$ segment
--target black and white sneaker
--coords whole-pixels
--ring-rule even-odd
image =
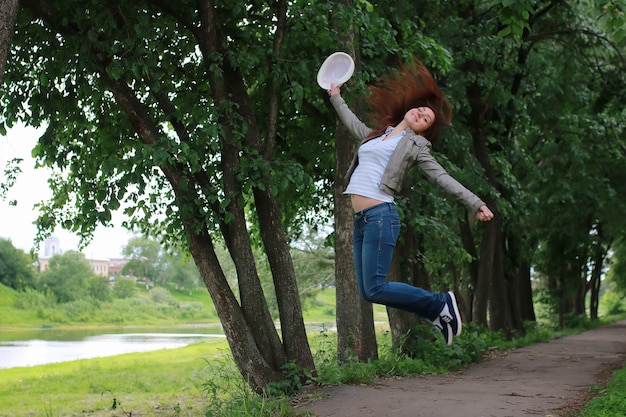
[[[462,329],[462,323],[455,296],[453,292],[449,291],[449,292],[445,294],[446,302],[442,310],[439,315],[438,319],[443,323],[447,324],[451,328],[451,332],[453,336],[460,336]]]
[[[452,345],[453,335],[452,330],[449,324],[441,320],[441,317],[437,317],[434,321],[432,321],[433,325],[440,331],[447,345],[450,346]]]

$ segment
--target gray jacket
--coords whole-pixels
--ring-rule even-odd
[[[400,192],[405,174],[415,163],[425,176],[464,205],[474,213],[485,203],[446,172],[430,153],[431,143],[425,138],[415,133],[411,129],[407,129],[405,134],[400,140],[385,169],[379,188],[386,193],[392,196]],[[340,119],[353,135],[364,143],[373,138],[368,138],[372,130],[358,119],[338,93],[330,97],[330,101],[337,112]],[[347,184],[358,163],[358,156],[356,152],[345,178]]]

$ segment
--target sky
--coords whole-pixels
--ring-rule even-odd
[[[4,173],[7,161],[16,158],[23,158],[20,167],[22,171],[17,177],[16,183],[7,194],[5,199],[0,198],[0,238],[9,239],[16,248],[29,252],[33,247],[37,229],[33,223],[39,214],[34,205],[39,202],[50,198],[52,194],[47,182],[51,171],[46,168],[35,169],[35,161],[31,156],[31,152],[43,130],[20,126],[15,126],[7,131],[7,136],[0,136],[0,182],[6,181]],[[133,235],[120,226],[124,215],[120,212],[115,212],[112,219],[113,227],[107,228],[100,226],[96,229],[93,240],[87,247],[81,250],[88,259],[95,259],[104,260],[122,257],[122,249]],[[56,229],[53,235],[59,239],[59,244],[62,251],[79,250],[79,237],[63,229]],[[34,249],[43,255],[43,245]],[[10,206],[9,201],[17,200],[17,206]]]

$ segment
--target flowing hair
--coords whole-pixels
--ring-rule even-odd
[[[452,107],[439,88],[427,68],[419,60],[415,59],[407,65],[400,64],[399,71],[395,71],[384,77],[371,86],[367,101],[371,108],[368,114],[374,130],[370,136],[382,135],[388,126],[395,126],[401,122],[409,109],[420,107],[428,107],[432,109],[435,115],[435,120],[428,130],[421,134],[435,145],[441,127],[450,123],[452,115]]]

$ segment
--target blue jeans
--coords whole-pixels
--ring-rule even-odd
[[[367,301],[411,312],[432,321],[437,318],[445,304],[444,294],[432,293],[421,288],[400,282],[388,282],[386,278],[391,262],[394,248],[400,232],[400,219],[394,203],[382,203],[359,212],[354,215],[354,259],[358,290],[362,298]]]

